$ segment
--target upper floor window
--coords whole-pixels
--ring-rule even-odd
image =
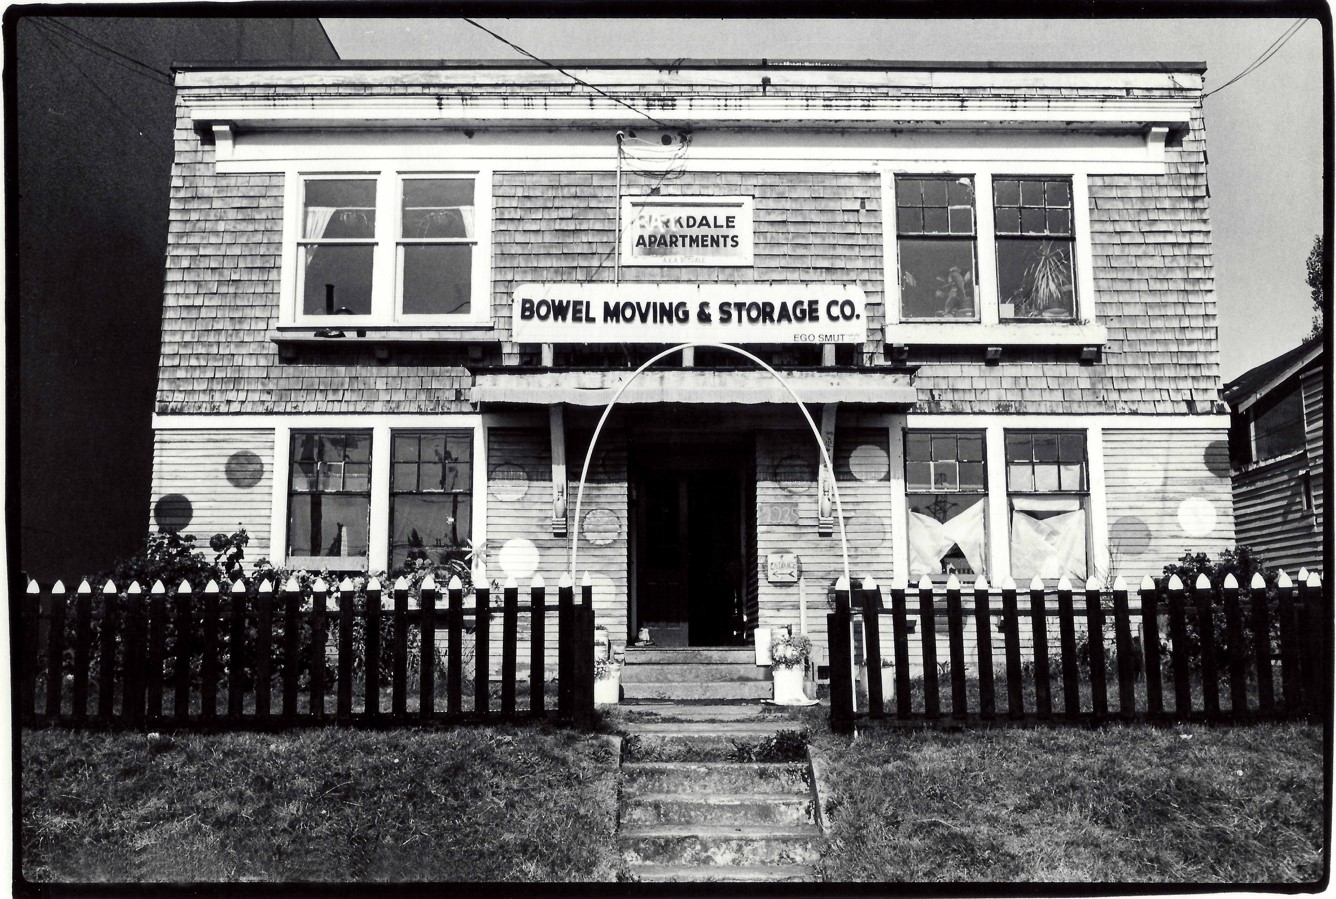
[[[979,319],[976,304],[976,257],[974,187],[971,178],[934,177],[930,178],[901,178],[896,184],[896,215],[901,287],[901,317],[904,321],[949,318],[973,321]]]
[[[1070,181],[1042,178],[994,178],[993,183],[999,316],[1000,320],[1031,319],[1070,320],[1075,317],[1073,254],[1072,194]]]
[[[314,320],[347,316],[364,317],[369,323],[446,324],[487,320],[490,311],[485,245],[487,184],[473,174],[381,173],[361,175],[308,175],[300,178],[300,220],[297,224],[295,320]]]
[[[1294,378],[1292,382],[1257,402],[1252,411],[1252,427],[1255,450],[1255,459],[1260,462],[1297,452],[1305,447],[1305,427],[1302,394],[1298,380]]]

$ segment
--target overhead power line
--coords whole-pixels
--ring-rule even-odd
[[[120,52],[51,17],[31,18],[32,24],[38,26],[47,34],[58,37],[132,73],[169,87],[173,85],[173,80],[169,73],[164,72],[149,64]]]
[[[1298,19],[1278,38],[1251,63],[1231,79],[1220,86],[1202,95],[1204,99],[1227,88],[1258,69],[1273,57],[1306,23],[1307,19]]]
[[[606,98],[631,110],[663,128],[668,129],[668,125],[630,104],[585,81],[556,65],[533,54],[472,19],[465,17],[464,21],[481,30],[520,53],[542,64],[554,69],[577,83],[593,91]]]

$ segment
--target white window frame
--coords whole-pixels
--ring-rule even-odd
[[[390,163],[369,164],[363,167],[295,168],[285,171],[281,314],[280,325],[352,328],[393,326],[419,328],[490,325],[492,318],[492,170],[479,168],[444,169],[439,167],[412,168]],[[309,180],[374,180],[376,184],[376,226],[373,259],[371,312],[367,315],[347,315],[303,314],[300,291],[305,185]],[[469,312],[465,314],[403,314],[401,304],[402,188],[404,181],[434,178],[474,181],[474,230]],[[461,239],[441,243],[465,243]]]
[[[271,514],[271,562],[278,567],[286,566],[289,537],[287,496],[289,487],[291,434],[295,431],[332,430],[370,430],[372,435],[371,454],[371,500],[367,570],[373,572],[388,570],[390,531],[390,505],[392,432],[399,430],[472,430],[474,465],[472,479],[473,503],[472,542],[475,547],[484,547],[486,539],[486,465],[479,460],[486,460],[486,432],[479,414],[414,415],[410,414],[365,415],[351,414],[295,416],[272,422],[274,430],[274,493]]]
[[[1089,210],[1088,171],[1063,162],[962,161],[957,163],[900,163],[880,166],[882,189],[885,287],[886,343],[891,344],[992,345],[1021,344],[1044,345],[1101,345],[1107,341],[1107,329],[1098,323]],[[1074,321],[1003,322],[1000,317],[1000,300],[997,282],[997,255],[993,200],[993,179],[1006,177],[1070,179],[1073,220],[1073,259],[1075,290]],[[915,178],[927,176],[969,177],[974,180],[977,320],[905,321],[901,319],[901,284],[895,186],[897,178]]]

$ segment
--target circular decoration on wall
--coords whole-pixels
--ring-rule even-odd
[[[491,494],[499,500],[508,502],[518,500],[524,497],[527,492],[529,480],[527,473],[520,465],[507,461],[498,464],[491,472],[489,476],[489,483]]]
[[[1135,516],[1123,516],[1114,522],[1111,529],[1113,540],[1112,549],[1116,555],[1137,556],[1147,553],[1153,538],[1152,532],[1144,520]]]
[[[854,449],[849,458],[849,469],[854,478],[860,481],[880,481],[885,479],[889,471],[889,458],[885,449],[874,444],[861,444]]]
[[[623,600],[619,605],[618,600],[619,592],[613,581],[606,575],[590,571],[590,581],[592,589],[592,603],[594,608],[605,613],[610,610],[616,615],[624,613],[626,607]],[[578,603],[582,594],[580,589],[586,571],[582,570],[575,578],[575,598]],[[616,635],[616,627],[609,627],[614,634],[612,638],[613,642],[622,642]],[[611,622],[600,621],[599,624],[608,624]]]
[[[584,539],[591,544],[599,546],[605,546],[614,542],[619,536],[621,531],[620,520],[614,512],[604,509],[595,509],[585,514],[581,532]]]
[[[1181,502],[1178,508],[1178,521],[1184,533],[1191,537],[1204,537],[1210,534],[1215,528],[1217,521],[1217,514],[1214,504],[1208,500],[1198,497],[1189,497]]]
[[[520,581],[531,579],[541,562],[539,550],[533,542],[524,538],[516,538],[505,542],[498,555],[498,564],[506,575]]]
[[[1226,440],[1216,440],[1206,446],[1204,452],[1204,460],[1207,470],[1216,477],[1229,477],[1231,473],[1228,445]]]
[[[228,458],[225,464],[225,475],[228,481],[232,486],[243,489],[253,488],[261,479],[264,472],[264,463],[257,454],[248,450],[242,450],[234,453]]]
[[[881,547],[886,540],[889,530],[886,523],[881,517],[869,515],[858,515],[847,519],[845,529],[846,537],[850,545],[851,559],[857,551]],[[834,530],[838,539],[838,523]]]
[[[193,507],[190,501],[186,496],[178,494],[168,494],[158,499],[153,510],[154,519],[161,531],[169,533],[177,533],[189,525],[193,518]]]
[[[811,492],[815,486],[817,476],[815,465],[809,460],[796,455],[789,455],[776,462],[773,469],[773,479],[785,491],[798,494]]]

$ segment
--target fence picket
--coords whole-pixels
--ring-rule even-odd
[[[125,659],[126,663],[125,683],[123,701],[123,715],[128,724],[137,725],[143,721],[145,707],[144,678],[143,673],[146,640],[145,613],[141,589],[138,583],[132,582],[127,589],[126,598]]]
[[[370,721],[376,721],[380,714],[380,645],[382,614],[382,594],[381,585],[373,580],[366,589],[364,616],[365,621],[364,696],[364,716]]]
[[[46,690],[46,715],[48,719],[55,720],[61,717],[63,676],[63,662],[65,631],[65,615],[67,600],[63,584],[59,582],[52,589],[48,605],[47,626],[47,669],[45,686]],[[80,590],[87,586],[86,581],[80,585]]]
[[[501,714],[507,718],[514,717],[516,702],[516,660],[518,637],[518,586],[514,578],[509,578],[504,587],[503,598],[502,645],[501,687]]]
[[[1023,691],[1017,596],[1016,583],[1008,576],[1002,584],[1003,628],[1007,678],[1008,702],[1008,716],[1014,720],[1022,718],[1024,713]]]
[[[860,599],[863,613],[863,623],[865,634],[865,670],[867,674],[869,712],[872,718],[879,719],[885,717],[882,677],[881,644],[879,621],[882,604],[880,589],[873,578],[865,577],[862,582]]]
[[[996,703],[993,665],[991,599],[990,587],[985,577],[980,575],[975,584],[974,595],[976,634],[976,647],[979,669],[980,717],[986,721],[995,717]]]
[[[391,714],[396,718],[402,718],[406,713],[406,702],[408,671],[408,581],[402,576],[394,582],[392,622],[393,630],[392,657]]]
[[[163,667],[165,659],[166,599],[165,587],[160,580],[151,585],[148,603],[149,629],[147,653],[145,663],[146,691],[146,720],[157,720],[163,718]],[[108,587],[114,592],[114,585],[109,583]]]
[[[310,656],[308,662],[310,668],[308,710],[316,721],[323,720],[325,713],[326,626],[327,615],[328,585],[321,579],[317,578],[313,585],[312,595]]]
[[[573,674],[571,667],[573,659],[570,635],[572,634],[573,585],[570,574],[564,572],[559,580],[558,594],[558,716],[568,720],[573,714]]]
[[[1034,677],[1036,701],[1036,716],[1043,721],[1052,717],[1050,660],[1048,651],[1047,616],[1044,587],[1041,580],[1035,575],[1030,584],[1029,594],[1032,635],[1034,650]]]
[[[87,719],[87,703],[89,662],[91,643],[91,590],[79,590],[76,595],[75,620],[75,644],[72,692],[72,717],[77,723]]]
[[[272,655],[273,586],[270,580],[261,580],[257,589],[256,658],[256,717],[262,722],[267,721],[271,716]]]
[[[102,596],[102,609],[99,658],[100,662],[99,677],[98,717],[100,721],[110,723],[114,713],[115,675],[117,667],[116,658],[119,599],[117,595],[109,595],[104,592]],[[34,628],[32,645],[36,646],[36,633]]]
[[[958,720],[964,720],[968,712],[967,703],[965,662],[963,642],[963,620],[961,594],[961,587],[955,576],[951,575],[948,580],[946,590],[949,661],[952,702],[952,717]]]
[[[1320,583],[1316,576],[1301,570],[1298,586],[1298,607],[1303,637],[1301,643],[1302,660],[1301,667],[1305,709],[1311,719],[1322,715],[1325,705],[1323,698],[1324,694],[1323,661],[1324,627],[1322,616]]]
[[[896,716],[902,719],[910,717],[912,713],[911,680],[910,682],[908,627],[906,604],[907,585],[901,584],[892,587],[892,629],[896,691]]]
[[[582,588],[582,603],[575,611],[576,628],[575,645],[576,704],[575,723],[578,727],[588,729],[595,719],[594,688],[594,614],[590,598],[592,590],[587,573]]]
[[[934,719],[940,716],[940,704],[937,663],[934,596],[932,584],[926,575],[920,580],[919,587],[920,626],[922,647],[925,717]]]
[[[530,680],[530,714],[535,716],[544,713],[545,651],[546,596],[545,589],[545,582],[541,576],[535,576],[531,585],[530,599],[531,607]]]
[[[205,587],[202,617],[203,632],[201,672],[201,715],[207,720],[213,720],[217,714],[218,643],[219,601],[219,585],[211,579]]]
[[[336,699],[336,720],[346,723],[352,719],[353,668],[354,660],[353,636],[356,595],[351,581],[345,579],[339,585],[338,653]],[[366,589],[368,593],[374,589],[379,590],[379,582],[372,578],[368,583]]]
[[[290,578],[283,591],[284,615],[284,661],[282,677],[282,717],[287,724],[295,721],[297,713],[300,659],[299,654],[299,644],[300,630],[299,617],[302,595],[298,584],[294,578]]]
[[[1114,640],[1118,678],[1119,698],[1119,717],[1124,720],[1131,720],[1136,714],[1135,682],[1136,676],[1136,658],[1130,620],[1128,588],[1125,580],[1119,575],[1113,585],[1114,619]]]
[[[1230,715],[1235,720],[1243,720],[1248,714],[1245,666],[1246,656],[1239,596],[1239,585],[1233,574],[1227,574],[1223,584],[1223,602],[1226,620],[1226,631],[1228,643],[1228,665],[1230,685]]]
[[[36,720],[35,695],[35,684],[37,661],[36,654],[25,650],[38,645],[37,624],[42,598],[38,582],[34,580],[29,582],[19,601],[20,617],[20,629],[16,646],[19,656],[19,692],[20,720],[22,724],[30,724]]]
[[[462,707],[462,624],[463,616],[462,605],[463,587],[460,579],[454,575],[448,585],[447,656],[447,713],[451,716],[460,715]]]
[[[831,727],[838,732],[846,732],[852,727],[854,706],[852,677],[853,673],[853,661],[850,642],[852,618],[850,608],[850,584],[848,579],[841,576],[835,585],[835,610],[828,614],[830,676]]]
[[[435,638],[435,622],[437,594],[437,585],[433,576],[429,574],[421,583],[419,600],[420,612],[419,632],[420,636],[420,650],[419,719],[426,724],[434,717],[436,645]]]
[[[1180,719],[1185,719],[1192,713],[1191,702],[1187,635],[1186,631],[1185,606],[1186,599],[1183,585],[1177,575],[1171,575],[1167,587],[1167,604],[1169,612],[1170,634],[1172,650],[1172,664],[1175,699],[1175,716]]]
[[[1153,719],[1161,718],[1164,713],[1161,650],[1159,624],[1158,595],[1155,583],[1149,576],[1144,576],[1139,588],[1142,624],[1144,664],[1144,675],[1146,679],[1147,705],[1148,715]]]
[[[1291,715],[1297,715],[1301,707],[1299,628],[1298,610],[1295,603],[1294,586],[1287,573],[1283,571],[1278,576],[1277,583],[1280,636],[1282,690],[1285,711]]]
[[[1208,720],[1219,720],[1220,714],[1219,681],[1216,660],[1216,648],[1212,586],[1205,574],[1199,574],[1192,588],[1192,597],[1200,643],[1203,696],[1203,709]]]
[[[183,580],[177,590],[175,615],[173,621],[175,628],[173,718],[184,723],[190,716],[191,663],[194,653],[194,608],[192,586]]]
[[[1107,670],[1104,645],[1104,615],[1100,585],[1092,577],[1086,581],[1087,642],[1089,657],[1092,714],[1094,721],[1101,721],[1108,716],[1107,689]]]
[[[1260,573],[1254,573],[1248,586],[1253,638],[1258,698],[1258,716],[1269,719],[1275,712],[1273,665],[1273,654],[1270,636],[1270,614],[1265,580]]]
[[[484,577],[479,585],[475,585],[475,710],[475,714],[485,716],[489,713],[490,681],[490,591]]]
[[[245,581],[239,579],[234,582],[230,591],[229,620],[228,679],[228,703],[227,716],[230,721],[236,722],[242,719],[245,687],[244,677],[245,669],[244,660],[246,656],[244,649],[246,641],[247,593]]]
[[[1060,664],[1063,683],[1064,699],[1064,712],[1069,718],[1076,719],[1080,712],[1079,676],[1076,654],[1075,629],[1075,618],[1072,585],[1065,575],[1057,584],[1060,640]]]

